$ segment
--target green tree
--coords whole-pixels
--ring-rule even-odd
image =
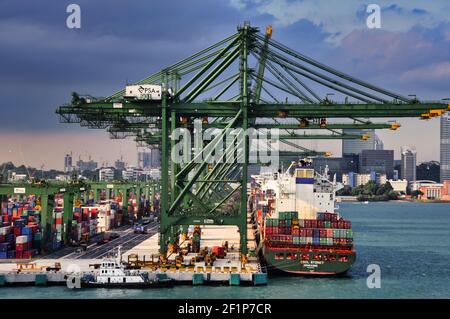
[[[414,198],[416,198],[420,195],[421,196],[425,195],[424,194],[422,191],[418,190],[415,190],[411,192],[411,196]]]

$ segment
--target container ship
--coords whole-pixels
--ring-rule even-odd
[[[249,207],[258,230],[259,236],[258,252],[262,255],[268,270],[276,270],[292,274],[305,275],[333,275],[342,274],[348,271],[355,261],[356,255],[353,244],[353,234],[350,221],[344,219],[337,212],[335,193],[337,189],[337,183],[327,178],[327,168],[323,176],[311,168],[311,162],[303,160],[299,162],[293,162],[285,172],[271,173],[252,176],[252,181]]]

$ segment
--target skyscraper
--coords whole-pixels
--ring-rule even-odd
[[[442,182],[446,180],[450,180],[450,114],[445,114],[441,117],[440,138],[440,178]]]
[[[161,166],[161,150],[159,149],[151,149],[141,148],[139,149],[138,150],[138,167],[142,169],[157,168]]]
[[[161,165],[161,150],[157,148],[151,150],[151,168],[159,168]]]
[[[389,179],[393,179],[394,163],[394,150],[362,150],[360,157],[360,163],[359,167],[360,169],[360,173],[370,174],[376,172],[374,173],[386,174]]]
[[[417,180],[416,179],[416,173],[417,161],[416,157],[417,155],[415,149],[412,147],[406,146],[402,146],[401,151],[401,177],[402,179],[406,179],[408,182]]]
[[[343,132],[344,134],[359,135],[368,135],[368,140],[357,139],[342,140],[342,155],[358,155],[364,150],[373,150],[380,149],[377,146],[377,138],[375,132],[375,130],[371,129],[344,129]],[[382,145],[381,148],[382,150]]]
[[[377,134],[375,134],[375,150],[384,150],[384,144],[380,138],[379,138]]]
[[[116,160],[114,166],[116,170],[124,170],[126,165],[127,164],[123,161],[122,157],[120,160]]]
[[[150,168],[151,166],[151,150],[146,148],[141,148],[139,149],[138,150],[138,168],[144,169],[146,168]]]
[[[66,154],[64,160],[64,172],[69,172],[71,171],[73,166],[72,165],[72,154]]]

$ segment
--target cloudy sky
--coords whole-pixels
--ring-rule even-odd
[[[274,28],[273,38],[305,54],[334,67],[378,85],[405,94],[417,94],[418,98],[437,100],[450,97],[450,2],[446,0],[421,1],[417,0],[386,1],[332,0],[301,1],[289,0],[198,0],[180,1],[116,0],[102,1],[0,0],[0,162],[11,160],[18,163],[49,168],[62,168],[64,154],[69,151],[85,159],[90,153],[95,160],[112,164],[116,158],[123,156],[131,165],[136,163],[136,147],[132,141],[111,140],[104,131],[81,128],[74,124],[61,124],[54,112],[57,106],[69,101],[72,90],[101,97],[120,89],[128,82],[136,81],[213,43],[235,32],[237,24],[247,20],[263,29],[270,23]],[[379,133],[387,148],[394,149],[398,155],[401,145],[416,145],[420,161],[439,159],[439,120],[421,121],[415,119],[399,119],[403,127],[397,132],[384,131]],[[368,3],[378,3],[382,9],[382,29],[367,29]],[[71,2],[81,6],[81,29],[68,29],[66,8]],[[340,142],[306,142],[305,146],[316,147],[340,155]]]

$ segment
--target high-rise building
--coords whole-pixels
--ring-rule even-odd
[[[384,150],[384,144],[377,134],[375,132],[375,150]]]
[[[358,155],[348,155],[341,158],[319,157],[313,159],[312,164],[315,170],[319,172],[323,172],[327,166],[329,173],[331,179],[333,179],[335,174],[338,182],[342,182],[342,175],[346,173],[353,172],[358,172]]]
[[[138,149],[138,161],[137,166],[142,169],[149,168],[151,164],[151,150],[142,148],[143,149]]]
[[[68,154],[66,154],[64,160],[64,172],[68,172],[72,171],[73,167],[72,162],[72,153]]]
[[[415,149],[412,147],[406,146],[402,146],[401,151],[401,178],[407,180],[408,182],[412,182],[416,180],[417,155]]]
[[[371,129],[344,129],[343,132],[344,134],[359,135],[368,135],[368,140],[358,139],[350,139],[342,141],[342,155],[358,155],[364,150],[377,150],[376,144],[377,146],[375,130]]]
[[[440,179],[442,183],[446,180],[450,180],[450,114],[445,114],[441,117],[440,134]]]
[[[105,182],[113,181],[115,173],[114,168],[101,168],[99,171],[99,181],[107,181]]]
[[[141,148],[139,149],[138,150],[138,167],[142,169],[157,168],[161,167],[161,150],[159,149],[149,149]]]
[[[120,160],[116,160],[114,166],[116,170],[125,170],[126,163],[121,159]]]
[[[359,174],[351,172],[347,174],[343,174],[342,178],[342,182],[343,184],[351,187],[355,187],[365,185],[369,182],[372,181],[376,182],[377,185],[381,185],[386,183],[387,179],[386,174],[382,174],[373,172],[369,174]]]
[[[129,181],[136,180],[136,173],[134,168],[129,168],[127,169],[122,171],[122,179],[125,180]]]
[[[150,162],[151,168],[159,168],[161,165],[161,150],[157,148],[151,150],[151,164]]]
[[[394,163],[394,150],[362,150],[360,157],[359,167],[360,173],[374,173],[386,174],[388,179],[393,179]]]
[[[84,171],[93,171],[97,169],[98,165],[99,164],[91,159],[87,160],[89,161],[78,160],[76,164],[78,169],[79,170],[83,172]]]

